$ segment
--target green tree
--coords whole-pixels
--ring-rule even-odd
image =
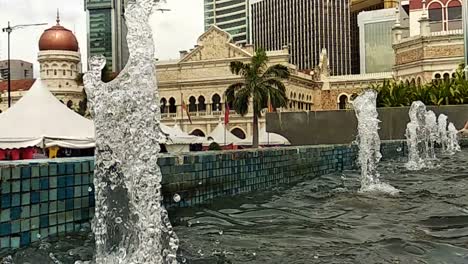
[[[250,63],[245,63],[238,61],[234,61],[230,63],[231,72],[242,77],[244,81],[235,83],[229,86],[225,92],[226,98],[228,103],[232,104],[233,109],[242,116],[247,115],[250,103],[252,103],[253,113],[253,147],[257,148],[259,144],[258,125],[258,120],[261,115],[261,110],[267,107],[269,101],[273,108],[285,107],[288,101],[283,80],[289,79],[290,73],[288,67],[280,64],[273,65],[268,68],[268,58],[264,49],[258,49],[255,54],[251,59]]]

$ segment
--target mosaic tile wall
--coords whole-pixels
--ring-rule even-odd
[[[89,228],[89,222],[94,214],[94,194],[92,182],[94,163],[94,158],[55,160],[51,162],[46,160],[31,162],[0,163],[1,188],[0,219],[0,248],[16,248],[24,246],[41,238],[62,233],[78,231],[82,228]]]
[[[217,197],[234,195],[253,191],[266,190],[279,185],[285,185],[354,167],[358,149],[356,145],[331,145],[329,146],[310,146],[262,149],[257,151],[250,150],[218,152],[203,152],[180,155],[163,155],[159,160],[163,178],[163,186],[164,202],[167,207],[186,207],[206,203]],[[5,163],[0,162],[0,248],[17,248],[46,237],[64,233],[77,231],[83,228],[89,229],[91,220],[94,214],[94,194],[93,181],[94,159],[90,158],[45,160],[32,162],[24,161]],[[403,156],[406,151],[404,141],[395,141],[382,143],[382,152],[385,157]],[[176,193],[182,198],[177,204],[172,198]]]

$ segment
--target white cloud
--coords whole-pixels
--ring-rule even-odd
[[[45,29],[55,25],[56,9],[60,9],[61,25],[75,32],[79,43],[84,66],[86,62],[86,13],[84,9],[84,0],[0,0],[0,28],[7,27],[8,20],[13,25],[35,23],[50,23],[46,26],[19,29],[11,34],[11,59],[20,59],[34,63],[36,78],[38,70],[37,56],[38,50],[38,40]],[[151,20],[154,29],[157,57],[161,59],[179,58],[178,50],[191,49],[196,43],[196,39],[203,31],[203,0],[168,0],[162,7],[172,9],[168,12],[157,12]],[[7,34],[0,32],[0,59],[7,59]]]

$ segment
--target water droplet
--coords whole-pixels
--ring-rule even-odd
[[[92,187],[90,185],[88,188],[88,192],[92,192]]]
[[[223,231],[221,229],[218,233],[221,235],[223,235]]]
[[[115,223],[119,224],[123,222],[122,218],[120,217],[116,217],[115,219]]]
[[[200,185],[202,185],[202,181],[201,181],[197,183]]]
[[[174,194],[173,199],[174,201],[178,203],[179,201],[180,203],[181,198],[179,194]]]
[[[402,150],[401,146],[400,148],[399,146],[397,149],[397,152],[401,152]]]
[[[39,240],[41,237],[41,236],[38,232],[37,237]]]
[[[314,255],[314,259],[318,259],[320,257],[318,255]]]
[[[251,253],[254,255],[252,256],[256,256],[256,253],[255,252]]]

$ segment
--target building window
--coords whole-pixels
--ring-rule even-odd
[[[245,139],[246,138],[246,134],[239,128],[233,128],[235,129],[231,130],[232,135],[233,134],[237,137],[241,139]]]
[[[212,111],[214,112],[218,111],[222,111],[221,104],[221,98],[218,94],[214,94],[212,97]]]
[[[454,30],[461,29],[463,28],[462,19],[462,10],[461,3],[458,1],[454,0],[450,2],[448,7],[447,8],[447,16],[448,30]]]
[[[166,98],[162,98],[160,101],[160,109],[161,113],[166,113],[167,102]]]
[[[339,109],[347,109],[348,99],[347,95],[341,95],[339,98]]]
[[[56,77],[57,74],[57,70],[54,70],[54,74]]]
[[[71,109],[73,106],[73,102],[70,100],[68,100],[67,105],[67,107]]]
[[[429,6],[429,15],[431,32],[437,32],[442,31],[444,30],[443,23],[443,10],[441,4],[437,2],[432,2]]]
[[[450,78],[450,74],[449,73],[445,73],[443,76],[444,81],[448,81]]]
[[[196,98],[193,96],[192,95],[189,99],[189,106],[188,108],[189,112],[195,112],[197,111]]]
[[[198,101],[198,111],[200,112],[204,112],[206,111],[206,107],[205,100],[204,96],[199,96]]]
[[[177,112],[176,101],[172,96],[169,100],[169,113],[175,113]]]

